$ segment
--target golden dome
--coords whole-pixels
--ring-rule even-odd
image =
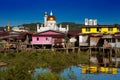
[[[51,15],[47,17],[47,21],[56,21],[56,18],[53,16]]]

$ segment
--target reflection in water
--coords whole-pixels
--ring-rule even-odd
[[[77,80],[77,77],[75,75],[73,69],[72,71],[72,67],[71,67],[67,70],[69,70],[68,73],[68,78],[71,80]]]
[[[66,69],[64,69],[64,71],[60,73],[61,77],[67,78],[65,79],[68,80],[120,80],[120,69],[118,69],[118,74],[105,74],[101,73],[95,74],[82,74],[82,70],[81,67],[73,66],[70,67]],[[38,80],[37,77],[39,73],[47,73],[52,72],[48,69],[42,68],[36,68],[34,74],[34,76],[35,80]]]
[[[82,74],[81,71],[81,67],[73,66],[70,67],[66,69],[62,72],[61,71],[60,75],[68,80],[120,80],[119,77],[120,79],[120,69],[118,69],[118,74],[101,74],[103,73],[97,74]]]
[[[7,69],[7,67],[6,66],[2,66],[1,68],[0,66],[0,71],[3,71]]]
[[[51,72],[51,70],[47,68],[36,68],[34,72],[34,79],[37,80],[38,80],[38,75],[41,73],[47,73]]]

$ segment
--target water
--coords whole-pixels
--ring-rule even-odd
[[[95,74],[83,74],[81,73],[82,71],[81,67],[73,66],[72,66],[68,68],[63,70],[60,74],[60,76],[65,78],[67,80],[120,80],[120,69],[118,69],[118,73],[116,74],[105,74],[101,73]],[[35,80],[38,80],[37,77],[39,73],[47,73],[52,72],[48,69],[42,68],[36,68],[34,74],[34,76]]]
[[[60,76],[66,78],[66,80],[120,80],[120,68],[118,69],[118,73],[116,74],[105,74],[101,73],[97,74],[83,74],[81,73],[82,71],[81,67],[75,66],[71,66],[71,67],[64,69],[60,74]],[[51,72],[51,70],[47,68],[36,68],[34,72],[34,76],[33,74],[35,80],[38,80],[37,77],[39,74],[40,73],[44,73],[42,74]],[[0,70],[6,70],[6,67],[1,67]]]
[[[120,69],[118,69],[118,74],[101,74],[103,73],[99,74],[82,74],[81,71],[82,71],[81,67],[73,66],[70,67],[66,69],[62,72],[61,71],[60,75],[68,80],[120,80]]]
[[[33,74],[35,80],[38,80],[38,76],[40,73],[44,73],[42,74],[51,72],[50,69],[44,68],[36,68],[34,72],[34,76]]]
[[[0,71],[3,71],[7,69],[7,67],[6,66],[2,66],[1,68],[0,66]]]

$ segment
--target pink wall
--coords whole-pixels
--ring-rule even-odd
[[[52,44],[52,37],[36,37],[32,37],[32,44]],[[36,39],[38,38],[38,40]]]

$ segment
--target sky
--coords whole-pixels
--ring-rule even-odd
[[[57,23],[64,22],[73,22],[81,24],[84,24],[84,19],[87,18],[92,19],[96,19],[98,20],[98,24],[120,24],[120,0],[0,0],[0,26],[6,26],[8,23],[9,21],[12,26],[16,26],[29,23],[34,23],[39,22],[43,23],[44,19],[44,12],[48,12],[48,14],[52,11],[54,16],[56,17],[57,21]]]

